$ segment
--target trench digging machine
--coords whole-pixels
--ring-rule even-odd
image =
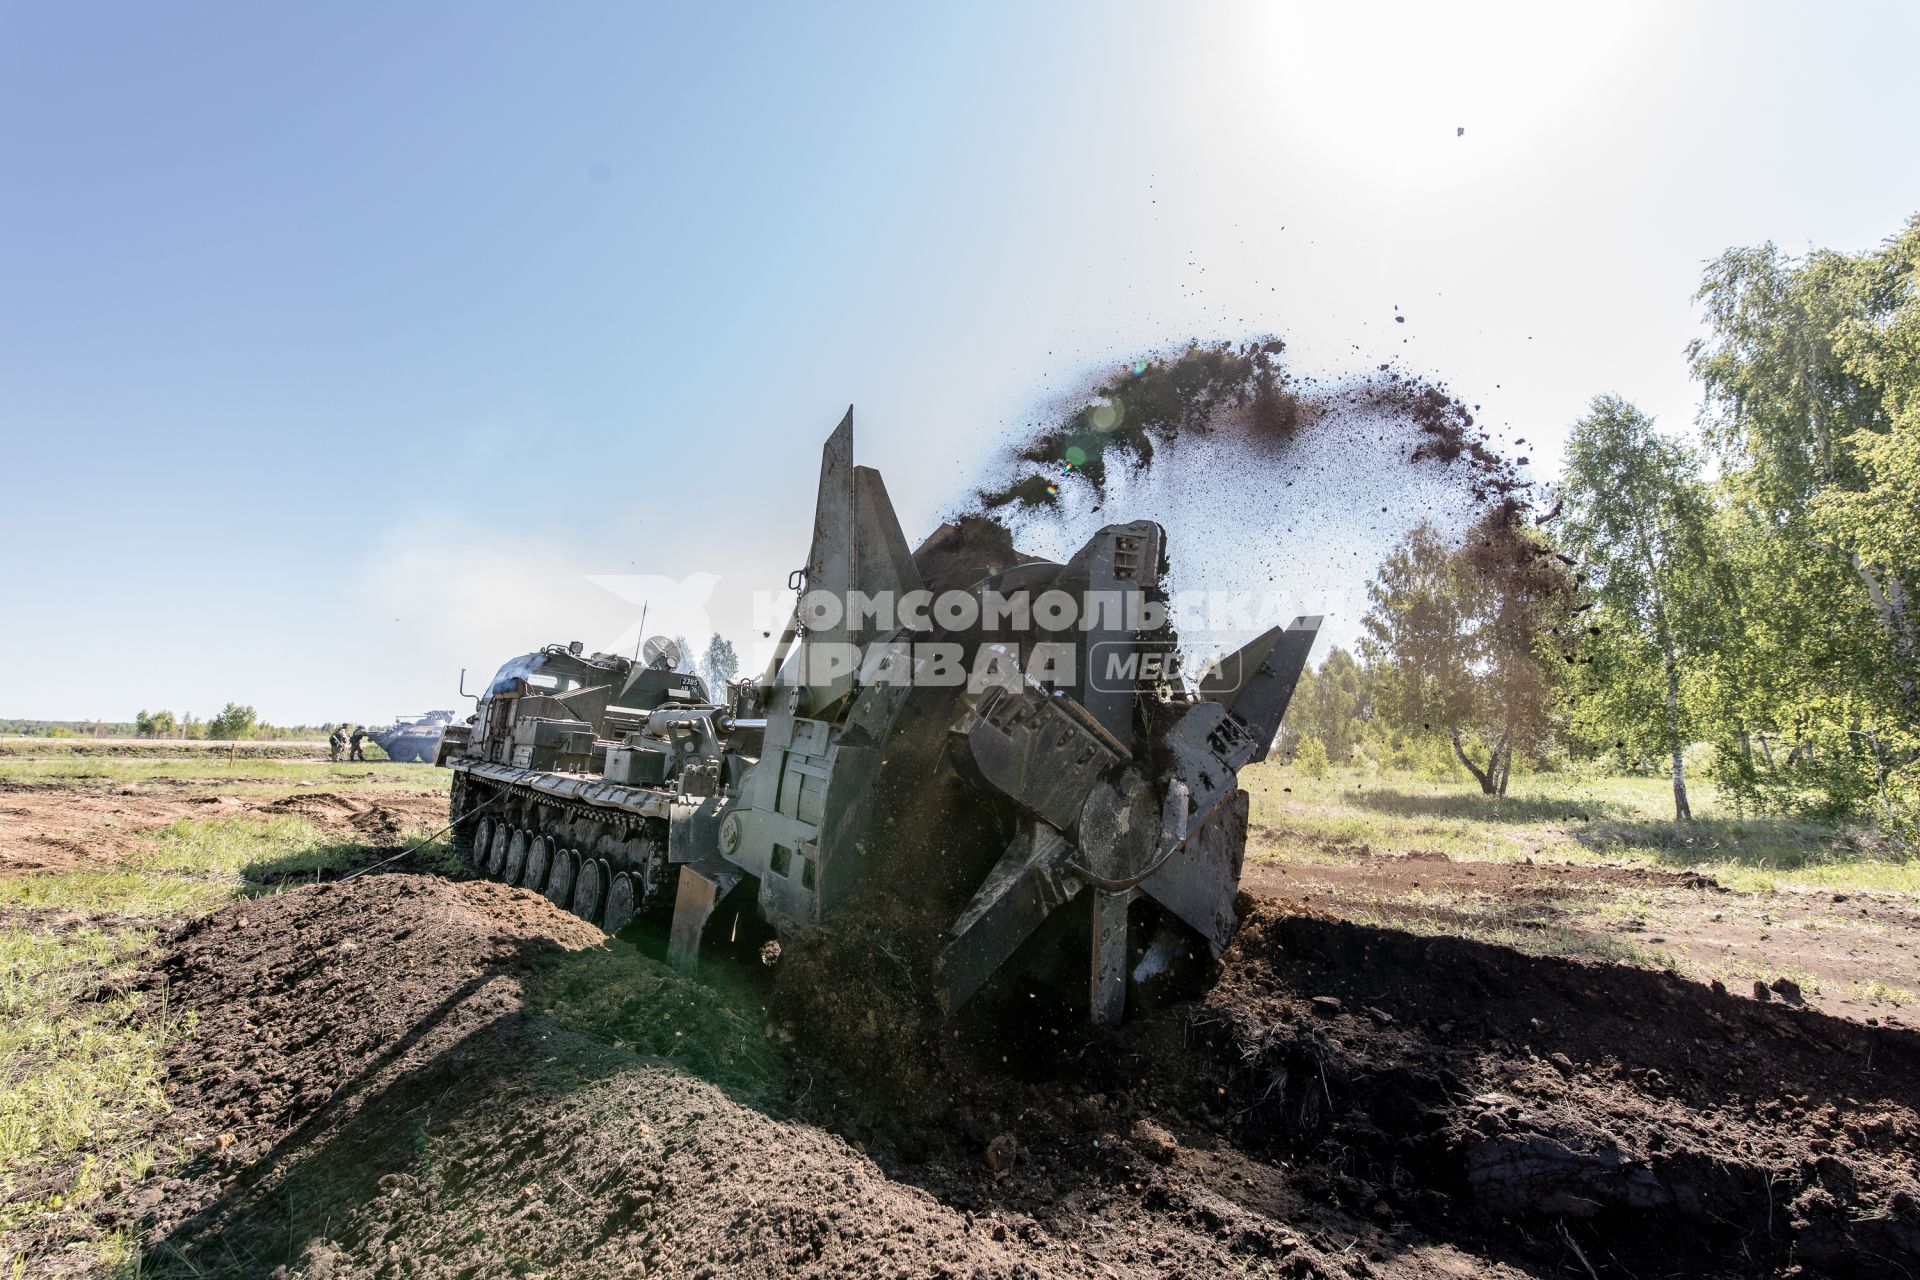
[[[939,934],[927,986],[948,1017],[995,982],[1038,982],[1097,1023],[1111,1023],[1182,965],[1223,951],[1233,928],[1248,814],[1237,771],[1266,757],[1318,629],[1318,617],[1267,631],[1189,685],[1176,667],[1177,640],[1166,617],[1164,529],[1149,520],[1105,527],[1063,565],[1019,554],[1001,526],[978,518],[944,525],[910,551],[878,472],[852,464],[852,410],[824,444],[813,535],[794,615],[764,675],[715,693],[683,670],[671,642],[651,641],[636,659],[555,645],[503,665],[465,723],[447,727],[436,761],[452,768],[454,846],[488,876],[532,891],[615,934],[639,923],[665,929],[670,962],[690,971],[712,952],[825,927],[880,895]]]

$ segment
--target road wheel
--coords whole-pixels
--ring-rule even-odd
[[[511,830],[503,819],[495,825],[489,844],[489,850],[487,870],[490,877],[497,880],[503,876],[511,834]]]
[[[544,893],[550,868],[552,844],[545,836],[537,836],[531,842],[525,874],[522,882],[523,886],[538,892]]]
[[[573,914],[591,923],[598,923],[604,901],[606,880],[602,864],[589,856],[583,855],[576,873],[574,893],[571,907]]]
[[[634,917],[637,903],[634,879],[625,872],[613,875],[608,891],[603,926],[608,933],[618,933],[629,925]]]
[[[471,862],[478,868],[484,869],[490,853],[490,844],[496,824],[494,817],[489,815],[480,820],[476,833],[471,843],[469,851]]]
[[[554,854],[545,894],[549,901],[564,909],[569,909],[575,887],[576,870],[579,864],[580,856],[576,850],[564,849]]]
[[[529,842],[528,833],[522,829],[516,829],[512,834],[508,847],[503,877],[506,883],[510,885],[520,884],[526,865]]]

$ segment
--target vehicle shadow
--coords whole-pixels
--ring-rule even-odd
[[[1629,850],[1673,868],[1689,868],[1708,863],[1729,863],[1756,869],[1795,870],[1827,863],[1856,862],[1868,852],[1858,833],[1787,818],[1759,817],[1734,820],[1697,818],[1687,824],[1658,820],[1608,819],[1584,824],[1570,832],[1576,841],[1595,852],[1606,853]]]
[[[1623,818],[1631,812],[1627,805],[1600,798],[1490,796],[1464,790],[1442,794],[1410,792],[1390,788],[1360,788],[1342,795],[1343,802],[1398,817],[1463,820],[1495,820],[1517,822],[1586,822],[1603,818]]]
[[[444,839],[418,839],[372,842],[362,839],[341,838],[321,842],[246,864],[241,869],[241,895],[251,897],[269,895],[300,887],[348,880],[372,873],[417,872],[466,879],[472,872],[453,852]]]

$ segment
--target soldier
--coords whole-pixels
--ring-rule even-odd
[[[340,762],[342,752],[347,744],[346,726],[342,723],[334,729],[329,739],[330,755],[331,762]]]
[[[351,748],[349,760],[364,762],[366,758],[363,752],[363,740],[368,736],[364,726],[356,726],[351,736]]]

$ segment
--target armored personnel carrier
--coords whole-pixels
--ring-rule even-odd
[[[559,644],[509,660],[483,691],[468,722],[446,728],[437,759],[454,770],[451,806],[455,845],[489,875],[535,892],[614,933],[648,920],[665,933],[669,958],[687,968],[715,949],[834,926],[862,909],[913,917],[938,940],[928,986],[949,1014],[1010,972],[1041,983],[1096,1022],[1118,1022],[1130,998],[1186,959],[1220,954],[1231,934],[1248,817],[1237,770],[1266,756],[1316,633],[1317,617],[1267,631],[1189,684],[1166,612],[1166,532],[1150,520],[1105,527],[1064,564],[1020,554],[1003,527],[970,517],[909,548],[878,472],[854,465],[851,410],[824,445],[813,534],[792,617],[760,677],[712,691],[683,671],[669,641],[631,658]]]
[[[438,710],[415,717],[401,717],[391,724],[370,730],[370,735],[392,761],[407,763],[427,763],[435,759],[444,729],[456,720],[453,710]]]

